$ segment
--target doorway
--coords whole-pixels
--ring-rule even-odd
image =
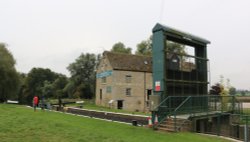
[[[152,95],[152,89],[147,89],[147,100],[149,100],[149,96]]]
[[[123,107],[123,100],[118,100],[117,103],[117,109],[122,109]]]
[[[102,89],[100,89],[100,100],[102,100]]]

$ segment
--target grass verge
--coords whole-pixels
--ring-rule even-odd
[[[33,109],[28,108],[23,106],[14,105],[0,104],[0,134],[1,142],[31,142],[35,141],[40,142],[105,142],[164,142],[168,141],[171,142],[226,142],[227,140],[222,139],[213,137],[203,136],[197,134],[191,133],[168,133],[156,132],[150,129],[112,122],[108,122],[100,120],[93,119],[53,112],[47,111],[43,112],[39,110],[37,112],[33,112]]]

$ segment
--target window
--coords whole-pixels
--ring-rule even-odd
[[[126,96],[131,96],[131,88],[126,88]]]
[[[126,81],[126,83],[131,83],[132,79],[132,76],[130,75],[126,75],[125,79]]]
[[[106,83],[107,79],[106,81],[106,77],[102,77],[102,83]]]
[[[112,91],[112,90],[111,86],[107,86],[106,89],[106,93],[111,93]]]

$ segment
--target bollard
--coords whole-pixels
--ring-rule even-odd
[[[133,126],[137,126],[137,120],[132,120],[132,124]]]

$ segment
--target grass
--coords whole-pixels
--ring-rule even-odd
[[[243,114],[246,115],[250,115],[250,108],[243,108]]]
[[[164,142],[168,141],[173,142],[217,142],[226,142],[227,140],[222,139],[214,137],[210,137],[196,134],[192,133],[169,133],[157,132],[147,128],[140,127],[136,127],[129,125],[93,119],[72,115],[54,112],[47,111],[43,112],[39,110],[37,112],[33,112],[33,110],[24,106],[12,105],[4,104],[0,104],[0,134],[1,142],[31,142],[35,141],[40,142],[153,142]]]

